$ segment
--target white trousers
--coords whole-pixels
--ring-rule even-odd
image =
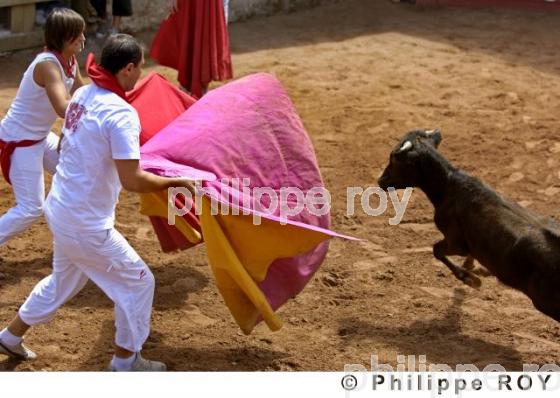
[[[17,204],[0,218],[0,246],[16,235],[26,230],[42,216],[45,197],[44,169],[54,175],[59,157],[57,150],[59,139],[54,133],[50,133],[45,140],[30,147],[20,148],[15,149],[11,159],[10,178],[15,199]]]
[[[92,233],[85,233],[77,231],[73,233],[61,232],[51,227],[54,241],[53,264],[53,273],[37,284],[19,311],[20,318],[28,325],[36,325],[50,321],[61,306],[77,294],[85,285],[89,278],[115,303],[115,323],[116,329],[115,344],[132,352],[140,352],[149,334],[151,312],[153,300],[155,281],[152,273],[136,252],[119,232],[114,229]]]

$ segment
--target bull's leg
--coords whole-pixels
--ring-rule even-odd
[[[474,259],[472,256],[468,255],[465,259],[463,264],[462,267],[466,270],[472,270],[475,268],[474,263]]]
[[[472,256],[468,255],[465,259],[463,263],[462,268],[472,272],[474,274],[480,276],[490,276],[492,275],[490,271],[489,271],[485,268],[481,267],[475,268],[474,262],[474,258]]]
[[[440,260],[442,262],[449,268],[456,278],[460,280],[467,285],[474,288],[478,288],[482,285],[480,279],[468,270],[458,266],[449,260],[446,256],[454,253],[449,247],[448,243],[445,239],[441,241],[436,243],[433,248],[433,253],[436,259]]]
[[[534,305],[538,310],[559,322],[560,322],[560,303],[558,291],[558,278],[553,275],[545,275],[538,273],[529,279],[527,287],[527,294],[531,299]]]

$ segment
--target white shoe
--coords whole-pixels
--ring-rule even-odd
[[[164,372],[167,370],[167,366],[163,363],[158,361],[143,359],[139,352],[130,370],[126,371],[133,372]],[[110,364],[109,369],[111,371],[119,371]]]
[[[25,361],[28,360],[33,360],[37,358],[37,355],[31,350],[23,344],[23,342],[16,346],[9,346],[5,344],[0,340],[0,353],[8,356],[14,359]]]

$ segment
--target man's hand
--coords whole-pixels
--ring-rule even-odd
[[[182,187],[186,188],[190,191],[193,198],[195,197],[196,193],[195,182],[191,180],[183,178],[173,178],[171,182],[173,188],[174,187]]]

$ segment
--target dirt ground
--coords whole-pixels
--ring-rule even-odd
[[[497,362],[510,370],[520,370],[523,363],[559,363],[560,353],[560,326],[536,310],[527,298],[486,276],[479,291],[465,287],[431,256],[431,245],[441,237],[432,222],[433,210],[423,193],[415,190],[401,226],[387,224],[393,213],[371,218],[360,210],[353,216],[346,216],[346,186],[375,187],[377,177],[387,161],[390,150],[403,133],[414,127],[441,127],[444,139],[440,149],[452,162],[488,182],[505,195],[538,212],[555,216],[560,208],[560,40],[560,15],[526,11],[443,9],[421,10],[384,1],[351,0],[315,9],[233,24],[230,31],[236,77],[263,71],[274,73],[286,86],[313,140],[326,183],[333,196],[333,229],[365,239],[360,243],[333,240],[326,263],[302,293],[279,311],[286,326],[274,334],[261,324],[251,336],[244,336],[233,321],[214,286],[203,247],[174,254],[162,254],[148,220],[139,216],[137,196],[122,194],[117,226],[153,269],[157,281],[152,334],[145,347],[145,356],[164,360],[172,370],[342,370],[345,363],[369,364],[371,354],[377,354],[380,362],[396,365],[398,354],[427,356],[427,363],[471,363],[481,367]],[[110,301],[91,283],[61,310],[50,324],[33,329],[26,339],[40,356],[36,362],[19,364],[0,359],[0,370],[102,370],[110,359],[113,337],[113,311]],[[51,238],[44,221],[0,249],[0,324],[8,322],[35,284],[50,272]],[[0,116],[7,110],[32,51],[0,57]],[[1,181],[0,212],[4,212],[14,203],[9,186]],[[148,70],[157,70],[174,81],[176,73],[150,64]],[[150,32],[140,36],[149,43]]]

